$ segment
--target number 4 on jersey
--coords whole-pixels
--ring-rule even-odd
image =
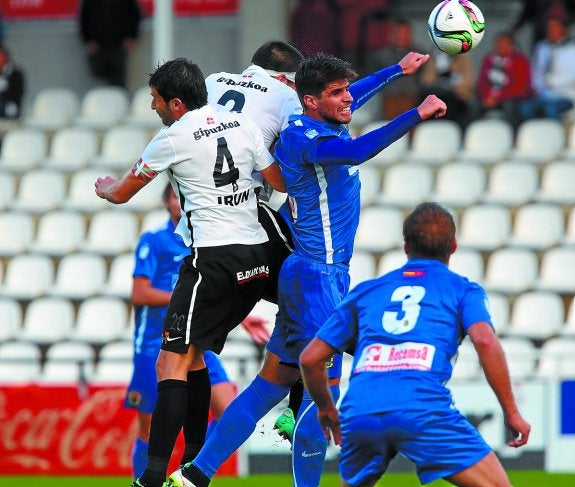
[[[216,162],[213,173],[214,182],[216,187],[221,187],[232,183],[234,193],[238,188],[237,181],[239,178],[239,170],[235,167],[232,155],[228,148],[226,139],[220,136],[217,140],[217,153]],[[224,159],[226,160],[228,167],[228,172],[222,172]]]

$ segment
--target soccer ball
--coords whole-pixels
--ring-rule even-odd
[[[450,55],[454,55],[468,52],[477,47],[483,37],[485,28],[484,17],[480,9],[473,2],[466,0],[444,0],[437,5],[432,11],[428,20],[428,33],[433,43],[441,50]]]

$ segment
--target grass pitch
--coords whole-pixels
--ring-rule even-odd
[[[32,477],[20,476],[2,476],[0,480],[0,487],[12,487],[16,485],[30,487],[130,487],[131,479],[124,477],[74,477],[36,476]],[[543,486],[564,487],[573,487],[575,483],[575,474],[549,474],[542,471],[510,471],[509,475],[514,487],[539,487]],[[211,483],[209,487],[267,487],[271,486],[282,487],[290,487],[292,484],[290,475],[255,475],[243,478],[225,477],[218,477]],[[420,485],[416,476],[410,472],[406,474],[388,474],[376,485],[380,487],[416,487]],[[337,474],[325,474],[319,487],[339,487],[339,480]],[[452,485],[442,481],[437,481],[427,485],[437,487]]]

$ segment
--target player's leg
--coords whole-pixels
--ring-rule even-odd
[[[151,415],[155,405],[157,396],[156,363],[157,355],[144,353],[134,353],[134,367],[131,380],[126,392],[124,404],[125,407],[137,410],[138,414],[138,432],[132,450],[132,470],[134,479],[140,477],[146,468],[148,452],[148,444],[150,429]]]
[[[456,474],[444,478],[455,485],[462,487],[510,487],[511,483],[503,467],[494,452],[491,452],[477,463],[466,469]]]
[[[274,428],[282,438],[286,439],[291,442],[295,425],[295,421],[302,403],[304,389],[302,380],[300,379],[291,387],[287,407],[277,419],[274,424]]]
[[[164,350],[160,351],[157,364],[158,384],[158,395],[151,421],[147,467],[136,485],[142,485],[148,487],[161,487],[165,480],[169,460],[178,435],[184,422],[188,406],[188,387],[187,374],[190,369],[205,370],[201,351],[198,353],[194,346],[190,346],[187,354],[181,354]],[[206,371],[207,385],[209,394],[209,382]]]
[[[279,364],[279,357],[273,353],[267,352],[262,369],[253,381],[228,405],[214,429],[208,437],[204,446],[194,460],[182,469],[182,473],[198,487],[206,486],[217,470],[250,436],[256,428],[257,422],[285,397],[288,393],[291,385],[299,379],[299,369]]]

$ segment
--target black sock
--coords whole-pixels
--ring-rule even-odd
[[[188,405],[185,420],[183,426],[185,445],[185,449],[180,463],[183,465],[193,460],[199,452],[205,441],[208,422],[211,393],[211,387],[208,370],[209,369],[205,368],[200,370],[187,372]]]
[[[211,479],[205,475],[202,471],[198,469],[195,465],[192,464],[187,467],[185,467],[182,473],[187,478],[193,482],[196,487],[208,487]]]
[[[300,378],[292,387],[290,391],[289,398],[288,407],[292,410],[294,414],[294,418],[297,417],[298,412],[302,402],[304,388],[303,386],[303,382]]]
[[[148,450],[148,463],[145,471],[140,478],[143,484],[149,487],[161,486],[165,480],[170,457],[185,418],[188,399],[187,382],[173,379],[169,379],[158,382],[158,396],[152,417]]]

